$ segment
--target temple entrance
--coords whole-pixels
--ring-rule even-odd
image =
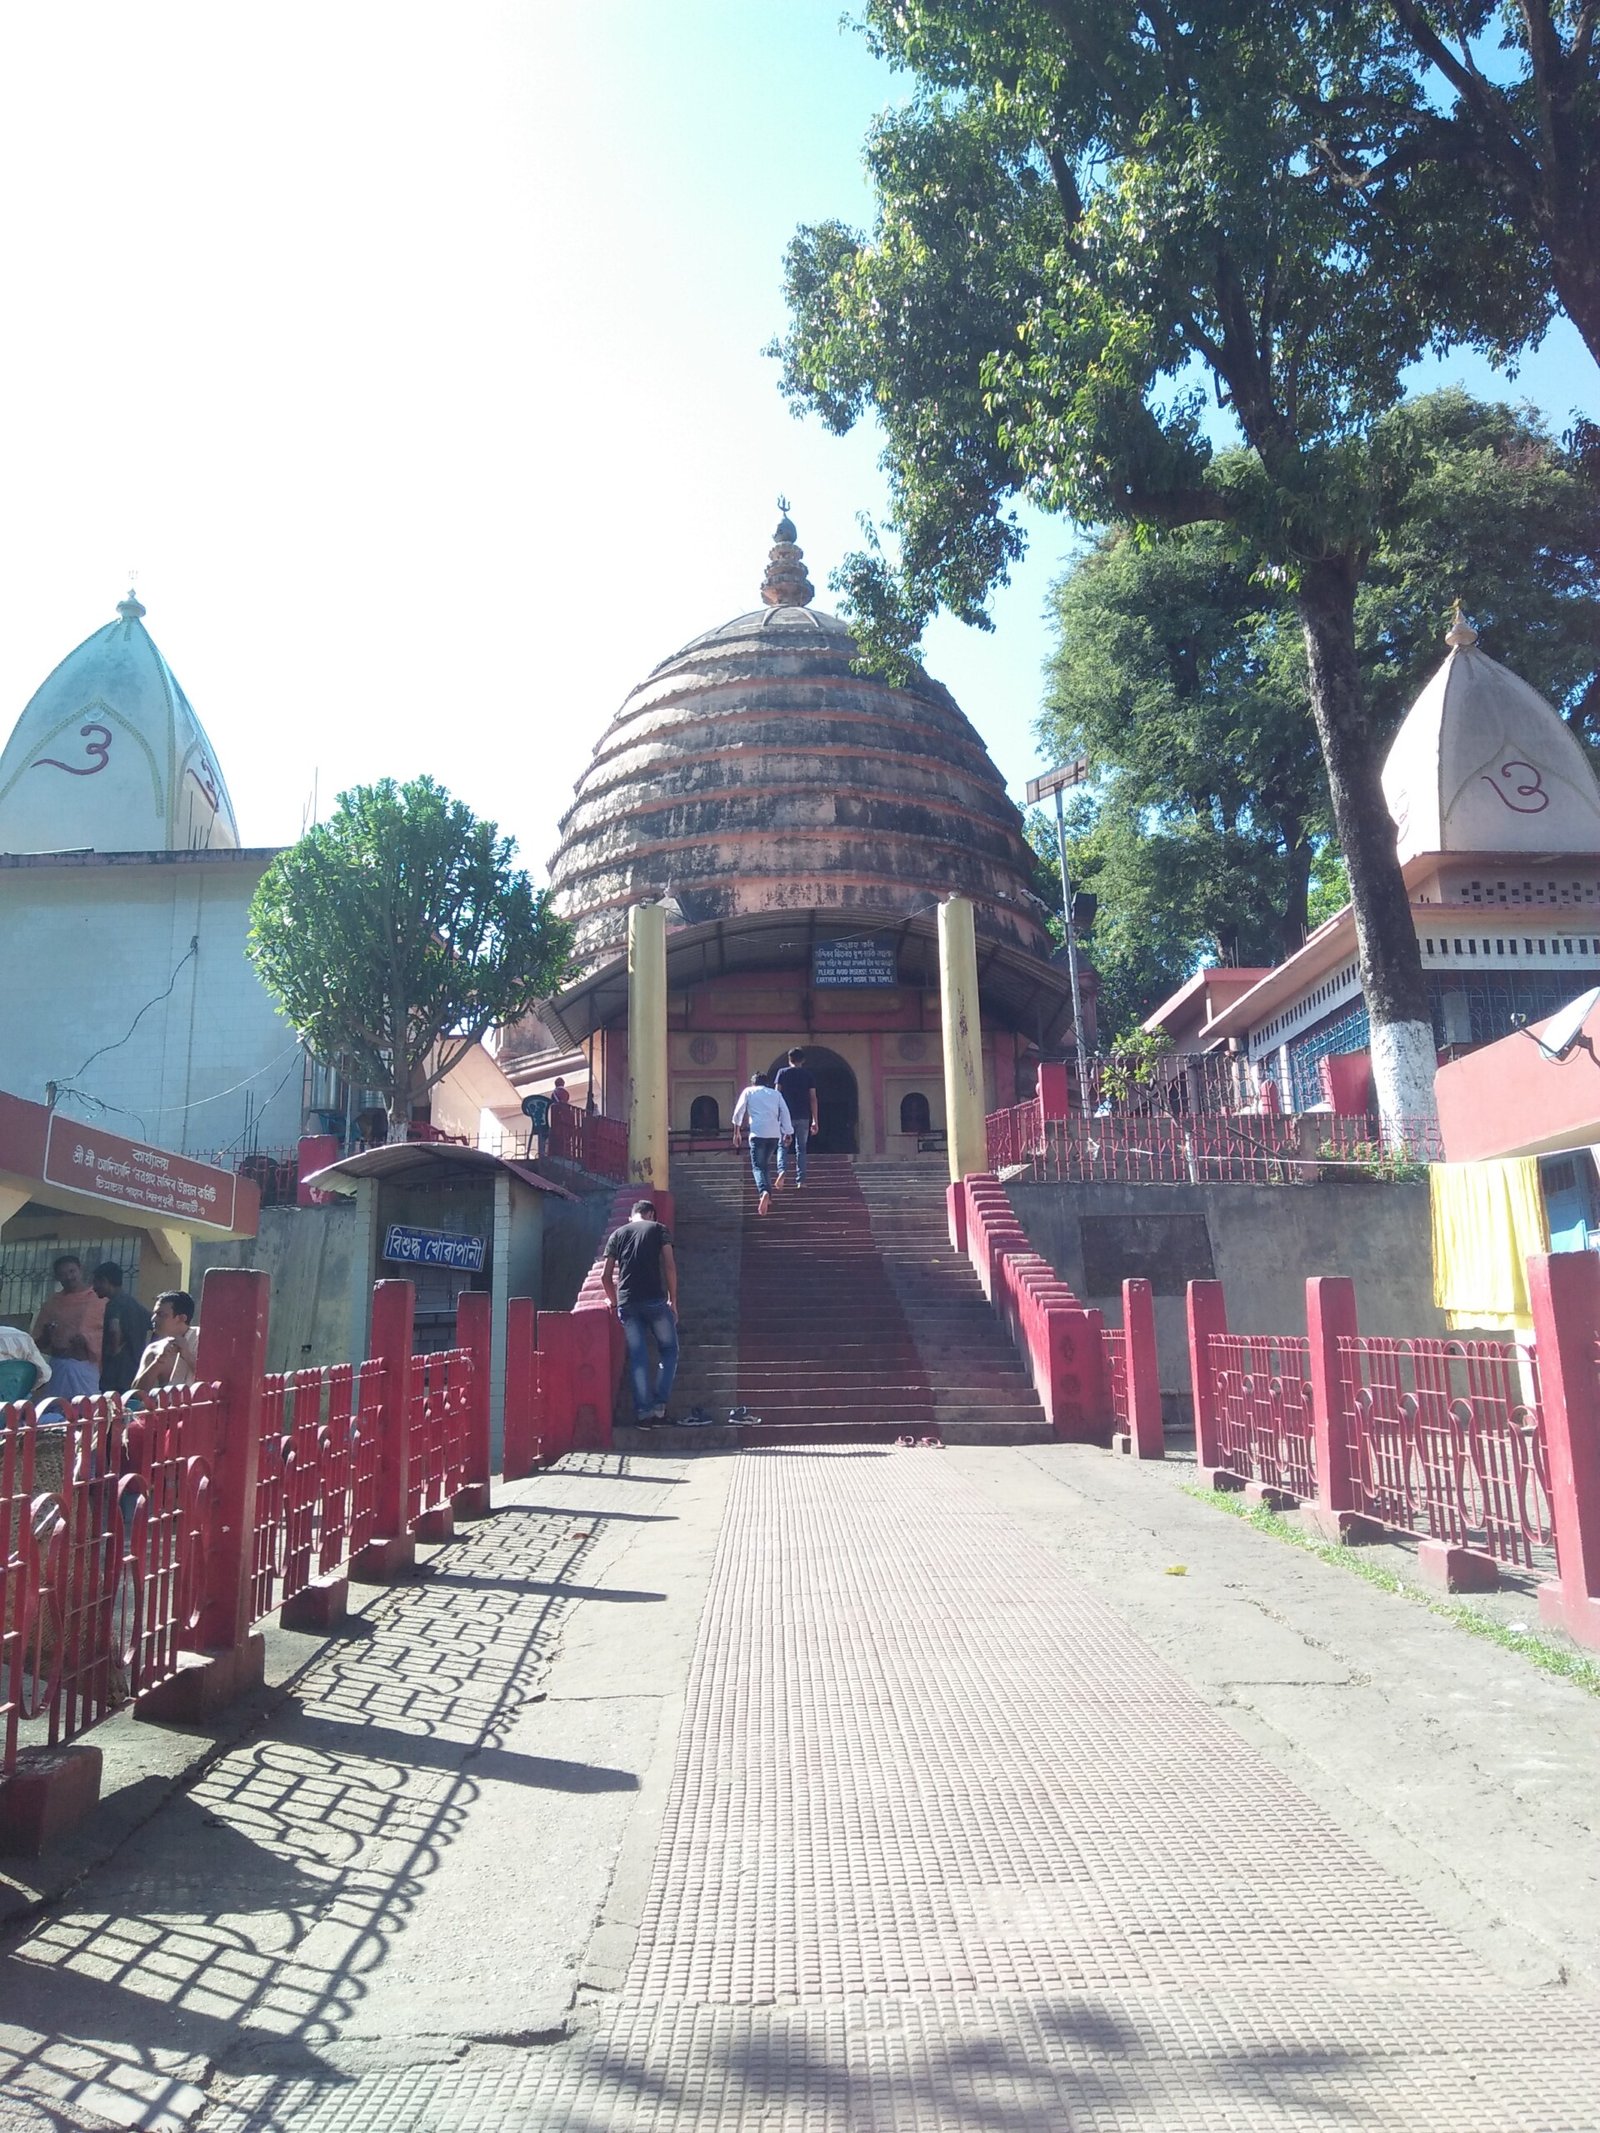
[[[854,1154],[858,1147],[858,1093],[856,1076],[844,1057],[825,1047],[810,1044],[804,1045],[805,1065],[815,1081],[818,1104],[819,1130],[810,1143],[811,1150],[823,1154]],[[770,1070],[774,1076],[788,1062],[786,1050],[773,1061]]]

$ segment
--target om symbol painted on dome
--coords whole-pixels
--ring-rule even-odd
[[[191,764],[189,772],[214,813],[218,811],[220,805],[214,772],[206,756],[202,753],[198,760],[198,768]]]
[[[78,732],[85,743],[84,754],[86,763],[78,765],[49,757],[37,758],[30,767],[55,767],[71,775],[82,777],[95,775],[106,768],[113,736],[110,728],[97,722],[91,722],[81,727]]]
[[[1498,776],[1482,775],[1481,782],[1488,783],[1509,810],[1533,815],[1543,811],[1550,805],[1550,796],[1543,786],[1540,771],[1536,766],[1522,759],[1510,759],[1500,766]],[[1523,774],[1526,781],[1522,781],[1518,774]],[[1510,790],[1502,781],[1509,781]]]

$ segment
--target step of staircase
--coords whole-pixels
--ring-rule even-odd
[[[747,1163],[731,1154],[681,1157],[673,1171],[683,1348],[673,1410],[702,1409],[716,1420],[699,1428],[616,1429],[618,1448],[717,1450],[826,1442],[880,1445],[908,1436],[959,1442],[1042,1442],[1052,1435],[1012,1344],[993,1314],[971,1267],[948,1243],[943,1173],[930,1168],[816,1155],[803,1190],[781,1189],[767,1218],[759,1215]],[[729,1422],[729,1411],[743,1408],[760,1420]]]

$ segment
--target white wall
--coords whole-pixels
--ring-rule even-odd
[[[253,1142],[262,1147],[292,1147],[300,1133],[303,1061],[292,1034],[245,958],[248,905],[271,851],[232,854],[89,855],[82,859],[0,858],[0,938],[7,944],[6,998],[0,1020],[0,1089],[43,1102],[48,1080],[62,1085],[61,1111],[177,1150],[205,1155],[239,1144],[252,1106],[260,1114]],[[172,975],[197,935],[198,953]]]

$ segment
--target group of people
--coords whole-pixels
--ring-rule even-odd
[[[187,1384],[195,1380],[199,1330],[193,1296],[182,1290],[162,1292],[150,1312],[125,1289],[122,1268],[114,1262],[101,1262],[88,1279],[78,1256],[64,1253],[52,1263],[55,1292],[39,1309],[29,1329],[0,1324],[0,1360],[31,1365],[36,1377],[20,1396],[33,1401],[63,1401],[107,1392],[130,1398],[162,1387]]]
[[[795,1190],[805,1184],[807,1145],[820,1126],[815,1080],[805,1066],[803,1048],[793,1048],[775,1076],[757,1071],[738,1099],[732,1118],[734,1147],[739,1150],[748,1136],[752,1173],[758,1196],[758,1213],[764,1217],[769,1213],[774,1192],[781,1188],[792,1164]]]
[[[629,1222],[607,1237],[602,1264],[602,1283],[624,1330],[637,1420],[645,1427],[665,1419],[680,1355],[677,1313],[677,1268],[670,1231],[659,1221],[655,1202],[642,1198],[634,1203]],[[736,1151],[748,1140],[759,1214],[768,1215],[774,1194],[792,1172],[795,1191],[805,1186],[807,1144],[820,1125],[815,1081],[804,1065],[804,1049],[794,1048],[775,1076],[757,1071],[737,1101],[732,1123]]]

